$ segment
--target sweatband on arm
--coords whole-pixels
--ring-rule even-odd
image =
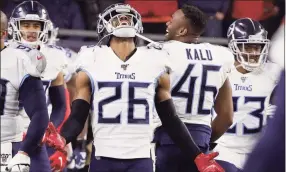
[[[187,128],[184,123],[180,120],[176,113],[176,112],[172,99],[170,99],[156,104],[156,109],[159,116],[161,120],[163,126],[173,141],[182,151],[186,156],[190,158],[190,160],[194,160],[201,152],[193,140]]]
[[[72,104],[70,117],[68,119],[64,124],[61,130],[61,134],[65,139],[67,144],[73,140],[80,134],[83,129],[88,116],[89,115],[90,105],[87,101],[80,99],[75,99]]]
[[[24,108],[26,112],[30,119],[30,123],[27,132],[26,136],[21,145],[20,151],[21,150],[25,152],[29,155],[35,150],[41,141],[46,129],[48,125],[49,119],[46,101],[46,98],[41,79],[34,77],[30,76],[25,79],[23,83],[20,87],[19,94],[19,99],[23,105]]]

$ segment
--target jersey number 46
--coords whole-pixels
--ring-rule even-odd
[[[209,65],[202,65],[202,72],[201,74],[197,76],[193,76],[192,73],[196,64],[189,64],[187,68],[182,76],[175,86],[173,88],[171,92],[172,97],[184,98],[187,101],[186,105],[186,109],[185,114],[190,114],[195,113],[192,110],[194,105],[198,106],[197,114],[194,115],[209,115],[211,112],[211,108],[204,108],[205,96],[207,92],[211,92],[213,96],[213,100],[214,100],[216,96],[218,91],[216,86],[212,85],[207,85],[208,73],[211,72],[219,72],[221,66]],[[195,89],[199,89],[199,98],[198,102],[194,102],[195,93]],[[200,82],[200,88],[196,88],[196,82]],[[182,91],[182,87],[188,88],[188,92]],[[190,77],[189,83],[186,82],[189,77]],[[198,81],[199,78],[202,81]],[[188,84],[187,86],[184,84]]]

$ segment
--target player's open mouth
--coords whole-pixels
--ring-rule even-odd
[[[254,64],[258,62],[254,59],[249,59],[249,63],[250,63]]]
[[[34,36],[27,36],[27,41],[35,41],[37,38]]]
[[[128,20],[121,20],[120,23],[121,21],[121,25],[129,25],[129,24]]]

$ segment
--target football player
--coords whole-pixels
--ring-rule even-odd
[[[75,67],[74,63],[77,56],[77,53],[74,51],[68,48],[64,48],[65,50],[66,56],[67,65],[68,63],[67,70],[67,74],[65,76],[65,81],[66,81],[68,85],[68,83],[75,72]],[[48,40],[47,44],[56,46],[58,41],[59,41],[58,34],[58,27],[55,27],[54,23],[51,22],[51,24],[48,31]]]
[[[72,143],[68,144],[67,155],[68,163],[67,168],[69,169],[73,169],[75,168],[79,170],[84,168],[86,163],[87,153],[86,144],[87,146],[87,126],[91,123],[88,123],[88,119],[87,121],[84,128],[82,132],[78,137],[76,141],[73,141],[74,145],[73,146],[75,150],[73,151],[72,147],[71,146]],[[72,50],[68,48],[65,48],[66,52],[66,60],[68,64],[67,69],[67,73],[64,78],[69,92],[70,102],[75,98],[75,94],[76,92],[75,88],[76,70],[75,72],[76,64],[76,59],[77,53]],[[49,31],[49,37],[48,44],[53,45],[58,45],[56,44],[59,39],[57,38],[58,32],[58,28],[55,27],[53,23],[52,24]]]
[[[191,163],[195,158],[197,165],[206,170],[215,164],[214,163],[211,156],[205,155],[200,151],[194,143],[185,126],[177,116],[169,91],[169,77],[168,73],[170,68],[166,51],[143,47],[136,47],[136,34],[142,33],[143,29],[140,14],[130,6],[125,4],[116,4],[109,7],[99,16],[98,27],[98,33],[103,36],[99,43],[105,38],[107,45],[82,47],[79,53],[79,58],[84,58],[79,68],[79,72],[76,79],[77,94],[75,99],[72,104],[72,110],[71,115],[61,130],[61,134],[65,139],[67,144],[81,132],[88,115],[89,111],[93,105],[92,125],[94,140],[94,146],[89,170],[95,172],[110,171],[153,172],[153,168],[152,161],[150,157],[150,144],[152,137],[152,129],[150,125],[152,122],[153,111],[155,106],[164,126],[174,141],[188,156]],[[59,157],[63,154],[59,151],[53,154],[55,163]]]
[[[36,167],[36,163],[41,163],[37,158],[42,151],[45,151],[39,144],[43,136],[48,125],[49,120],[45,94],[41,78],[46,66],[46,60],[43,54],[37,50],[21,44],[11,44],[7,47],[4,47],[4,40],[7,34],[7,19],[4,13],[1,11],[1,49],[0,94],[0,106],[1,128],[1,171],[11,171],[15,172],[30,171],[36,172],[43,170]],[[30,122],[25,140],[21,143],[23,129],[21,113],[24,108],[31,122]]]
[[[59,131],[63,123],[67,118],[70,109],[67,89],[65,87],[64,75],[66,67],[65,55],[66,56],[64,48],[57,46],[48,44],[48,31],[52,24],[49,18],[49,15],[46,9],[39,2],[35,1],[25,1],[16,6],[11,15],[9,22],[9,30],[12,37],[12,42],[17,42],[29,45],[38,48],[40,52],[44,54],[47,60],[47,66],[43,74],[42,80],[46,94],[47,98],[47,106],[49,103],[53,106],[50,113],[50,120]],[[26,129],[30,121],[23,112],[24,123]],[[42,166],[42,171],[50,168]],[[43,154],[41,158],[46,159]],[[45,166],[50,166],[49,164],[45,164]],[[46,160],[41,161],[46,163]]]
[[[167,28],[165,37],[168,41],[163,44],[163,49],[168,51],[173,70],[170,75],[171,89],[171,95],[179,117],[186,125],[195,142],[201,151],[205,153],[209,152],[209,143],[218,139],[231,125],[233,116],[231,87],[228,78],[228,74],[234,62],[232,53],[226,48],[206,43],[197,43],[198,39],[203,32],[206,22],[205,14],[197,8],[189,5],[185,5],[173,14],[171,20],[166,23]],[[156,172],[168,172],[203,171],[197,164],[190,162],[188,157],[175,145],[164,128],[160,126],[155,131],[154,140],[156,144],[155,150],[156,160]],[[217,171],[224,171],[217,163],[212,170]],[[212,121],[212,107],[218,114],[216,118]],[[217,156],[217,153],[210,153],[212,157]]]
[[[267,62],[270,40],[267,39],[267,32],[260,23],[249,18],[242,18],[237,20],[229,27],[227,35],[229,40],[229,48],[235,56],[234,68],[232,69],[229,77],[231,82],[233,98],[234,120],[233,124],[227,131],[217,142],[218,144],[214,150],[220,152],[220,154],[217,158],[226,171],[237,171],[237,169],[241,170],[248,156],[252,151],[254,146],[259,138],[261,134],[263,127],[266,123],[266,119],[273,114],[273,108],[275,111],[275,105],[272,105],[272,98],[273,92],[279,78],[280,70],[279,66],[271,62]],[[230,166],[229,163],[233,164],[237,167]]]
[[[15,7],[13,11],[9,22],[12,35],[14,42],[18,42],[30,45],[39,48],[42,53],[46,56],[47,60],[47,67],[45,71],[44,70],[43,82],[48,99],[51,103],[53,107],[51,112],[50,119],[57,128],[63,123],[65,115],[67,112],[68,107],[66,104],[66,95],[67,91],[64,86],[64,74],[66,66],[65,55],[65,51],[62,47],[46,44],[48,40],[48,31],[51,24],[47,10],[39,2],[35,1],[25,1]]]

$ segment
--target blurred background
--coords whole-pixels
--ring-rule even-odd
[[[78,51],[82,45],[87,45],[96,44],[97,40],[96,26],[98,14],[111,4],[118,3],[127,3],[134,7],[142,16],[145,36],[156,41],[163,41],[166,28],[166,23],[174,12],[184,4],[190,4],[196,6],[206,13],[209,18],[205,32],[200,40],[202,42],[206,42],[223,45],[227,44],[226,34],[228,26],[236,19],[244,17],[248,17],[261,22],[268,32],[269,39],[284,20],[285,11],[285,0],[37,0],[47,8],[51,19],[54,23],[56,27],[59,27],[59,40],[58,45]],[[5,12],[9,18],[13,9],[13,8],[25,0],[1,0],[1,10]],[[142,40],[139,44],[143,45],[146,43]]]

